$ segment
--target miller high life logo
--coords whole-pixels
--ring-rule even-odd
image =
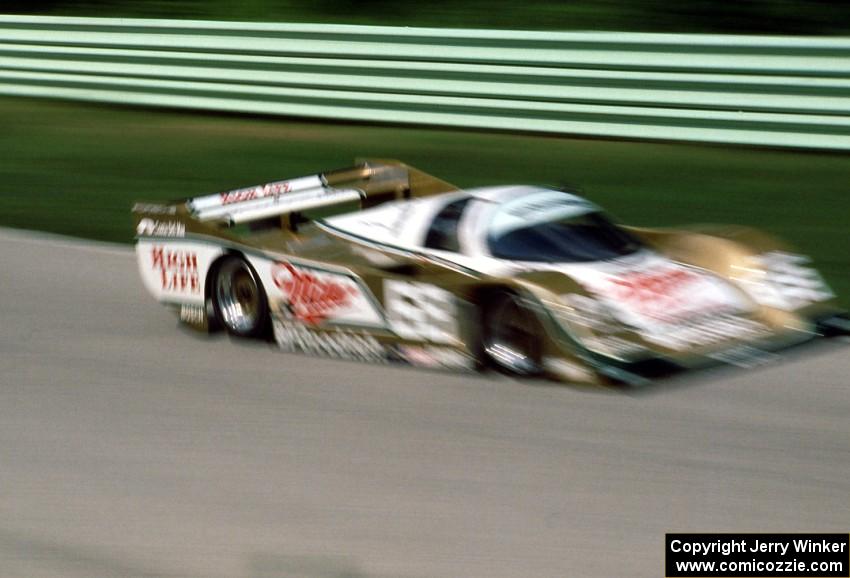
[[[281,195],[291,191],[292,185],[287,181],[279,182],[225,192],[220,193],[222,206],[235,203],[240,203],[245,201],[268,197]]]
[[[351,284],[347,284],[331,279],[336,276],[348,282],[346,277],[331,275],[323,275],[324,279],[317,275],[295,267],[289,263],[283,262],[277,262],[272,269],[272,276],[275,284],[288,299],[289,303],[289,309],[294,318],[309,324],[317,324],[325,319],[334,312],[351,304],[352,297],[358,295],[358,289]]]
[[[703,293],[704,287],[703,279],[695,272],[681,268],[667,268],[656,271],[644,272],[632,272],[610,277],[601,292],[607,297],[646,317],[659,320],[672,320],[691,313],[696,305],[701,309],[710,308],[717,305],[712,297]]]
[[[151,252],[152,269],[160,274],[161,285],[162,291],[198,294],[201,290],[198,268],[197,253],[190,251],[168,249],[164,247],[154,247]]]

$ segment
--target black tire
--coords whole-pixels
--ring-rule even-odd
[[[261,283],[256,273],[249,263],[240,257],[230,256],[223,259],[218,265],[213,276],[211,297],[217,321],[232,335],[240,337],[253,337],[266,338],[268,334],[269,320],[268,302]]]
[[[542,373],[542,329],[534,313],[526,307],[519,296],[512,292],[502,290],[489,295],[482,308],[481,332],[481,346],[487,360],[498,369],[518,375],[533,376]]]

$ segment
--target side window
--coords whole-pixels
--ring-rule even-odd
[[[425,241],[425,247],[448,251],[459,252],[459,246],[457,230],[459,221],[464,210],[471,198],[464,198],[448,204],[436,215],[428,231]]]

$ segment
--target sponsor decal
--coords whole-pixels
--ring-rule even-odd
[[[396,347],[396,353],[401,359],[411,365],[418,367],[469,370],[475,367],[474,359],[459,350],[448,347],[430,346],[432,345],[420,346],[401,345]]]
[[[574,382],[590,382],[594,380],[594,373],[587,368],[577,363],[558,358],[549,357],[545,357],[543,361],[544,367],[547,371],[555,376]]]
[[[355,283],[348,277],[324,273],[315,273],[286,262],[277,262],[273,265],[271,275],[275,285],[287,299],[286,307],[291,317],[308,324],[318,324],[340,310],[350,306],[354,297],[359,295],[359,291]]]
[[[456,316],[457,305],[454,295],[431,284],[393,280],[384,280],[384,302],[391,329],[401,337],[406,339],[439,343],[452,343],[459,340]]]
[[[358,242],[366,241],[390,246],[392,251],[407,253],[410,248],[411,242],[408,238],[413,230],[417,228],[417,217],[427,205],[423,203],[423,199],[414,199],[401,204],[390,204],[378,206],[365,211],[338,215],[326,219],[323,224],[338,232],[359,237]]]
[[[646,342],[677,351],[712,346],[731,340],[759,339],[770,334],[770,330],[762,324],[748,318],[753,304],[731,283],[712,274],[674,262],[653,253],[642,253],[612,262],[565,266],[564,271],[578,281],[601,302],[602,307],[595,307],[583,300],[571,296],[567,303],[579,306],[572,316],[599,334],[615,331],[607,325],[612,318],[626,330],[634,331]],[[599,345],[623,351],[624,344],[608,341]],[[594,323],[593,317],[598,314],[602,317],[599,323]]]
[[[144,218],[139,221],[136,230],[138,235],[148,236],[169,237],[185,237],[185,224],[178,221],[162,221],[148,218]]]
[[[686,323],[674,324],[661,327],[654,331],[648,331],[641,334],[647,341],[670,349],[679,351],[693,348],[710,346],[731,340],[755,340],[769,336],[771,331],[767,326],[759,322],[734,315],[728,314],[698,318]]]
[[[261,198],[274,197],[290,192],[293,188],[289,181],[281,181],[219,193],[221,205],[227,205]]]
[[[249,206],[257,204],[250,201],[267,200],[273,204],[277,203],[280,197],[297,191],[305,192],[322,188],[326,183],[317,175],[284,181],[278,181],[265,184],[240,188],[195,198],[189,200],[187,204],[190,209],[196,213],[224,215],[231,205],[248,202]],[[259,204],[265,206],[265,202]]]
[[[752,307],[739,290],[726,281],[712,274],[674,262],[652,253],[642,253],[611,262],[560,266],[563,271],[574,278],[601,301],[619,322],[640,329],[686,321],[692,317],[710,314],[735,313],[748,310]]]
[[[585,200],[563,192],[548,190],[541,190],[532,192],[528,192],[506,202],[498,207],[488,225],[488,233],[497,239],[514,231],[534,225],[558,220],[584,214],[592,210],[593,206]]]
[[[617,322],[605,305],[588,297],[576,294],[561,295],[561,300],[572,307],[568,310],[554,309],[559,317],[565,321],[592,329],[594,336],[583,339],[584,345],[594,351],[620,358],[627,358],[643,351],[644,347],[632,340],[611,334],[631,329],[636,331],[646,342],[677,351],[700,347],[709,346],[733,339],[738,340],[760,339],[770,335],[770,329],[764,324],[732,313],[700,314],[685,318],[677,318],[660,321],[656,319],[637,326]]]
[[[373,337],[364,333],[351,330],[335,329],[327,331],[316,330],[297,322],[276,318],[273,323],[273,328],[275,339],[280,348],[288,352],[299,352],[316,355],[372,362],[385,362],[387,358],[387,350]]]
[[[568,195],[559,193],[551,194],[545,193],[543,194],[530,195],[528,200],[515,201],[509,204],[505,210],[506,214],[526,219],[536,214],[548,215],[556,209],[561,209],[565,207],[577,207],[588,208],[588,203],[582,199],[574,198]]]
[[[197,255],[194,251],[184,250],[176,250],[161,246],[152,246],[150,256],[152,269],[157,275],[161,283],[162,292],[188,294],[200,294],[201,288]]]
[[[205,307],[201,305],[182,304],[180,308],[180,320],[185,323],[192,325],[204,325],[206,322],[206,316]]]
[[[464,353],[453,348],[429,345],[421,346],[400,345],[390,349],[381,344],[376,338],[364,332],[347,329],[336,328],[329,330],[319,330],[293,320],[274,318],[273,329],[276,342],[282,350],[292,353],[304,353],[313,355],[361,361],[384,363],[391,361],[406,363],[413,366],[426,368],[460,370],[471,370],[475,368],[474,359]]]
[[[645,352],[646,348],[638,343],[621,337],[609,335],[586,337],[582,342],[588,349],[615,358],[622,360],[627,360]]]
[[[176,214],[177,206],[169,205],[146,203],[135,203],[132,209],[132,212],[137,213],[172,215]]]
[[[684,268],[674,267],[646,273],[633,271],[626,274],[613,276],[608,279],[608,285],[600,290],[609,298],[621,303],[638,314],[650,318],[665,321],[669,321],[689,313],[692,294],[690,290],[701,282],[701,275]],[[702,302],[702,308],[710,308],[714,303]]]

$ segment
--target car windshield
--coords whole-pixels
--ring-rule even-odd
[[[546,192],[526,201],[509,203],[497,213],[491,225],[488,237],[488,245],[492,255],[499,258],[521,261],[548,262],[586,262],[610,259],[634,253],[643,247],[642,243],[634,236],[614,224],[594,206],[579,198],[564,193]]]

